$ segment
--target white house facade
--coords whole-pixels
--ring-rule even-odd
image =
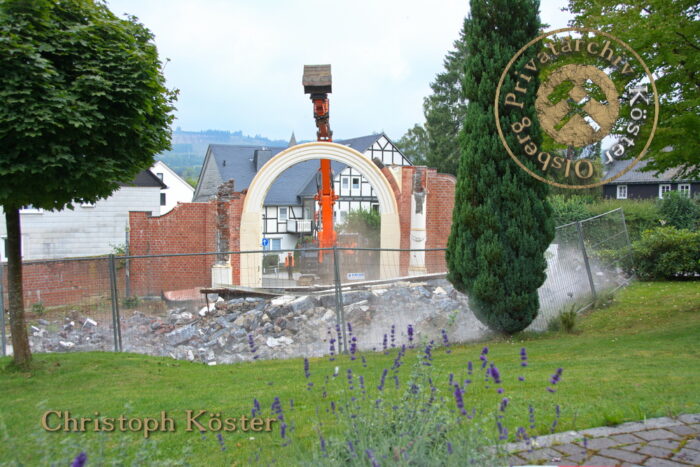
[[[162,161],[157,161],[150,170],[155,175],[168,187],[161,190],[159,204],[160,202],[160,215],[166,214],[176,206],[178,202],[191,202],[194,194],[194,188],[184,180]]]
[[[161,190],[166,187],[154,174],[147,170],[140,172],[131,184],[125,184],[109,197],[92,204],[75,204],[73,210],[67,209],[53,212],[34,209],[22,209],[20,213],[22,233],[23,260],[57,259],[61,258],[90,256],[107,254],[113,251],[115,247],[126,244],[126,231],[130,211],[147,211],[156,215],[160,212]],[[0,261],[6,261],[6,227],[3,214],[0,229]]]

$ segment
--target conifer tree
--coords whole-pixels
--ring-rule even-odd
[[[527,174],[510,158],[498,136],[493,108],[499,78],[511,57],[527,42],[537,36],[540,25],[538,14],[539,0],[471,0],[471,12],[465,24],[466,49],[464,90],[467,101],[466,116],[460,136],[461,155],[459,167],[452,227],[447,252],[449,279],[457,289],[468,295],[470,306],[478,318],[493,330],[510,334],[524,329],[536,318],[539,308],[538,289],[545,280],[546,261],[543,254],[555,235],[551,208],[546,200],[548,186]],[[526,102],[525,107],[531,109],[532,135],[538,135],[533,101]],[[501,126],[507,129],[516,118],[505,111],[501,116]],[[501,93],[512,92],[515,84],[507,79]],[[531,56],[527,54],[520,60],[529,60]]]

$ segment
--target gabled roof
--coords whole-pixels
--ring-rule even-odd
[[[234,190],[241,191],[248,188],[257,171],[254,159],[256,149],[269,151],[271,157],[288,148],[216,144],[210,144],[207,153],[207,157],[211,157],[216,166],[222,180],[235,179]],[[307,196],[316,193],[316,183],[315,179],[319,166],[318,161],[310,160],[295,165],[284,171],[271,186],[266,196],[264,205],[300,205],[300,196]],[[363,153],[375,143],[383,134],[375,134],[361,137],[335,141],[336,143],[345,145]],[[338,173],[347,166],[343,163],[332,161],[331,165],[334,173]],[[214,193],[199,193],[198,196],[213,196]]]
[[[670,182],[676,183],[698,181],[687,179],[675,179],[674,177],[679,173],[679,169],[670,169],[656,176],[654,171],[644,172],[640,171],[648,164],[648,160],[642,160],[629,171],[617,179],[605,185],[636,184],[642,184]],[[606,172],[605,178],[608,178],[618,173],[628,167],[634,160],[613,161]]]
[[[127,187],[157,187],[161,189],[167,188],[167,186],[156,176],[148,169],[142,171],[138,173],[132,181],[128,183],[120,183],[120,186]]]
[[[164,170],[168,171],[171,176],[177,180],[178,180],[186,187],[191,191],[194,192],[194,187],[193,187],[168,166],[168,165],[161,161],[156,161],[153,166],[149,170],[155,174],[154,170],[158,167],[162,167]]]

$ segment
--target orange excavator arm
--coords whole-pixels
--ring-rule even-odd
[[[332,90],[330,65],[305,65],[302,83],[306,94],[310,94],[313,105],[315,122],[317,127],[317,140],[332,142],[332,136],[329,121],[329,101],[327,95]],[[338,197],[334,192],[332,176],[331,161],[327,159],[320,159],[321,186],[315,197],[319,204],[321,213],[321,228],[318,232],[318,238],[319,248],[330,248],[336,245],[336,236],[333,223],[333,207]],[[323,262],[323,252],[319,252],[319,261]]]

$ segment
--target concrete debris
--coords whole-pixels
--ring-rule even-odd
[[[122,311],[120,326],[123,351],[162,356],[208,364],[227,364],[255,359],[287,358],[300,356],[313,357],[327,355],[330,350],[330,338],[337,339],[335,293],[325,295],[285,296],[271,298],[249,297],[224,300],[217,296],[211,298],[210,306],[199,309],[172,308],[167,311],[135,311],[130,315]],[[419,283],[384,284],[368,290],[347,290],[343,292],[345,319],[352,327],[353,335],[357,336],[359,350],[381,350],[384,334],[389,335],[394,325],[396,347],[407,342],[407,324],[414,327],[414,341],[431,340],[442,342],[441,330],[446,329],[451,342],[463,342],[483,338],[487,330],[468,309],[467,297],[459,293],[443,278]],[[83,317],[76,312],[54,321],[42,320],[32,324],[30,341],[34,352],[88,351],[93,350],[112,351],[115,345],[111,316]],[[333,351],[338,352],[339,346],[336,340]]]

